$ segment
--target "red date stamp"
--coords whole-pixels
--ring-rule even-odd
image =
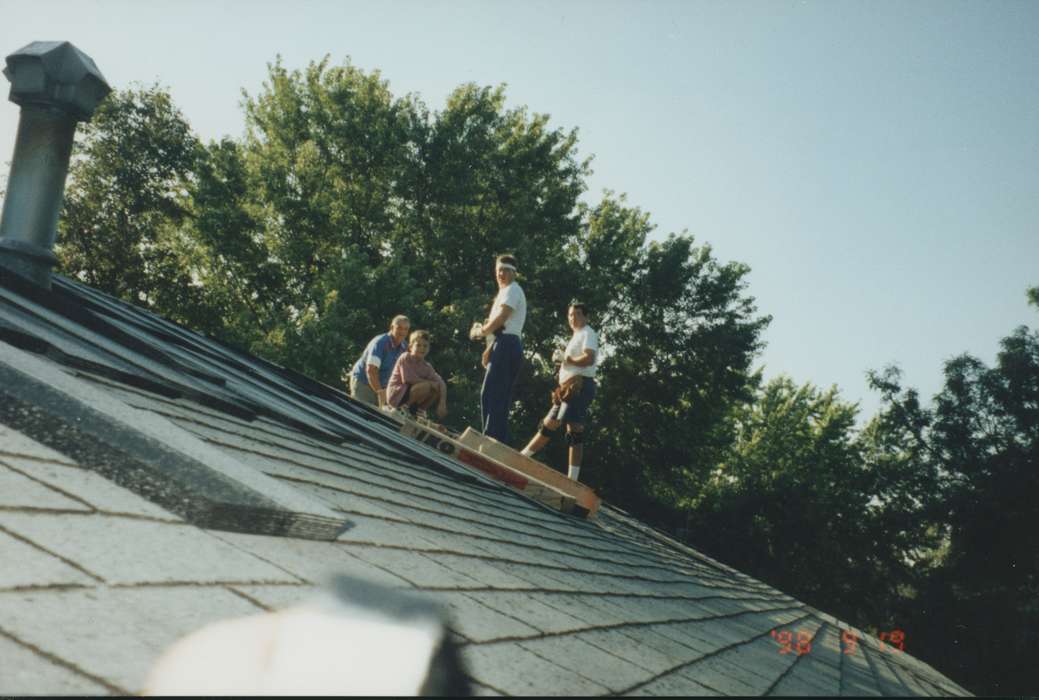
[[[769,633],[777,643],[779,654],[794,654],[800,656],[810,653],[812,649],[812,634],[807,631],[799,629],[794,631],[776,628]],[[905,634],[903,630],[897,629],[878,633],[880,651],[885,651],[889,649],[894,653],[904,652],[905,642]],[[856,653],[859,642],[859,635],[844,629],[841,633],[841,643],[842,653],[848,655]]]

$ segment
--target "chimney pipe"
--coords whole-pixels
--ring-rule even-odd
[[[6,57],[6,68],[2,71],[11,83],[9,99],[21,107],[19,125],[0,223],[0,265],[48,289],[51,285],[51,270],[57,261],[53,249],[76,125],[80,121],[89,121],[100,101],[112,90],[92,60],[69,42],[34,42]]]

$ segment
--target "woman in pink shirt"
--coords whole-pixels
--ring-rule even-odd
[[[410,335],[407,352],[399,357],[392,371],[387,388],[387,401],[392,407],[408,409],[413,415],[420,410],[424,411],[436,404],[436,411],[438,418],[443,419],[447,412],[446,395],[446,384],[430,363],[424,360],[430,349],[430,337],[428,331],[416,330]]]

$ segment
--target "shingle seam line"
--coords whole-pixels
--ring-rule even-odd
[[[113,589],[140,589],[144,588],[151,589],[176,588],[202,588],[223,587],[236,585],[251,586],[266,586],[281,585],[287,587],[304,587],[311,583],[300,579],[299,583],[260,579],[251,580],[241,579],[233,580],[221,579],[211,580],[182,580],[160,581],[120,582],[109,583],[108,586]]]
[[[778,685],[788,676],[792,673],[795,667],[801,660],[801,654],[795,656],[793,662],[787,668],[769,687],[762,695],[770,695]],[[820,626],[813,635],[809,643],[813,643],[829,624],[819,619]],[[811,613],[809,613],[799,619],[786,624],[788,626],[801,622],[807,619],[818,619]],[[839,694],[842,682],[839,676],[838,681],[838,692]]]
[[[77,517],[93,517],[102,516],[130,520],[152,522],[170,526],[183,527],[199,527],[191,523],[181,520],[176,520],[134,513],[104,510],[85,502],[83,503],[92,509],[88,511],[56,508],[45,508],[29,506],[6,506],[0,505],[0,512],[21,513],[40,515],[57,515]],[[171,514],[171,518],[176,517]]]
[[[569,636],[587,632],[614,631],[622,631],[626,629],[658,627],[664,625],[677,625],[731,619],[759,612],[757,611],[745,611],[704,618],[691,618],[645,621],[634,621],[592,626],[558,631],[539,631],[538,635],[509,635],[482,642],[470,642],[462,646],[474,646],[546,639]],[[531,627],[531,623],[494,608],[491,609],[515,621],[522,622]],[[683,666],[695,663],[705,657],[700,657],[693,661],[682,664],[660,674],[660,676],[679,670]],[[724,647],[728,648],[753,641],[765,635],[761,634],[749,640],[744,640]],[[779,609],[766,612],[782,612],[791,609]],[[679,644],[695,651],[692,647],[676,641]],[[639,686],[623,691],[629,692]]]
[[[558,564],[548,564],[512,559],[490,555],[481,555],[441,549],[424,549],[418,550],[407,546],[359,540],[342,541],[341,543],[348,546],[358,546],[401,551],[412,551],[428,555],[438,554],[490,562],[532,567],[552,571],[581,574],[592,576],[600,576],[634,582],[643,582],[660,585],[687,585],[690,581],[666,581],[625,574],[604,573],[593,569],[579,569]],[[687,600],[724,600],[736,602],[773,602],[770,598],[763,596],[743,595],[734,597],[720,594],[693,597],[678,595],[655,595],[646,597]]]
[[[112,683],[101,677],[90,673],[80,668],[76,665],[60,657],[22,639],[0,627],[0,637],[4,637],[14,643],[19,645],[57,665],[89,680],[105,688],[116,695],[125,696],[133,695],[128,690]]]
[[[28,538],[0,525],[0,532],[1,532],[61,561],[87,576],[102,584],[107,583],[102,577],[88,570],[79,564],[61,555],[51,551]]]
[[[97,510],[95,506],[82,498],[48,482],[5,461],[0,456],[0,464],[9,469],[51,490],[56,492],[69,499],[77,502],[93,510]]]
[[[272,612],[273,608],[264,604],[255,598],[230,585],[225,587],[227,591],[243,599],[263,611]]]
[[[672,595],[647,595],[635,593],[606,591],[584,591],[572,589],[556,588],[515,588],[487,586],[476,588],[466,588],[464,592],[525,593],[543,593],[552,594],[608,596],[618,598],[659,601],[670,601],[692,603],[722,599],[736,603],[745,602],[771,602],[766,600],[751,598],[732,599],[715,596],[696,598]],[[804,609],[800,606],[784,606],[762,610],[746,610],[730,613],[724,613],[720,616],[726,616],[753,613],[765,613],[793,609]],[[420,590],[433,593],[443,593],[456,591],[460,589],[448,586],[415,586]],[[711,617],[696,619],[715,619]]]
[[[882,678],[879,672],[876,661],[873,657],[873,651],[870,645],[862,644],[861,647],[865,658],[872,674],[875,686],[883,695],[890,695],[885,689],[893,684]]]
[[[742,640],[729,644],[707,653],[691,661],[685,662],[658,674],[645,681],[636,684],[619,692],[618,695],[624,695],[629,694],[666,676],[672,674],[716,656],[731,649],[751,643],[765,636],[768,632],[754,637],[748,640]],[[799,621],[811,615],[805,615],[795,621]],[[696,682],[706,685],[704,682],[697,680]],[[717,689],[710,688],[718,693]]]
[[[281,480],[306,484],[398,507],[410,509],[474,525],[485,525],[484,521],[465,518],[409,503],[404,503],[377,495],[366,494],[343,488],[300,478],[268,473],[268,475]],[[426,525],[398,518],[387,518],[333,505],[334,509],[343,513],[360,515],[385,521],[441,531],[455,535],[461,534],[454,530],[435,525]],[[643,568],[654,568],[681,576],[681,573],[658,564],[633,565],[606,558],[588,558],[592,561],[600,561],[619,566],[629,566]],[[507,539],[497,539],[486,535],[470,534],[471,537],[492,542],[513,543]],[[569,555],[569,552],[531,545],[530,549],[535,549],[553,554]],[[735,590],[742,590],[729,584],[723,588]],[[596,552],[609,550],[596,548]],[[520,532],[526,536],[527,532]]]
[[[62,584],[33,584],[20,586],[6,587],[0,587],[0,595],[6,594],[54,592],[63,592],[67,591],[89,589],[94,590],[96,586],[85,584],[74,584],[64,583]]]
[[[0,460],[7,458],[14,458],[30,460],[35,462],[79,469],[86,471],[90,471],[77,463],[72,461],[59,461],[52,458],[29,454],[0,450]],[[5,466],[12,466],[8,463],[4,462]]]
[[[607,689],[609,696],[616,693],[615,689],[600,681],[590,678],[579,671],[562,665],[555,660],[540,653],[534,649],[522,645],[521,641],[520,645],[524,650],[553,665],[577,676],[582,679],[595,685]],[[524,640],[527,641],[536,641],[534,640]]]

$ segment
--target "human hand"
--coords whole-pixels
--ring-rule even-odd
[[[483,328],[483,324],[478,321],[474,321],[470,329],[469,336],[471,340],[478,340],[484,336]]]
[[[482,354],[482,364],[485,369],[489,365],[491,356],[491,348],[489,345]]]

